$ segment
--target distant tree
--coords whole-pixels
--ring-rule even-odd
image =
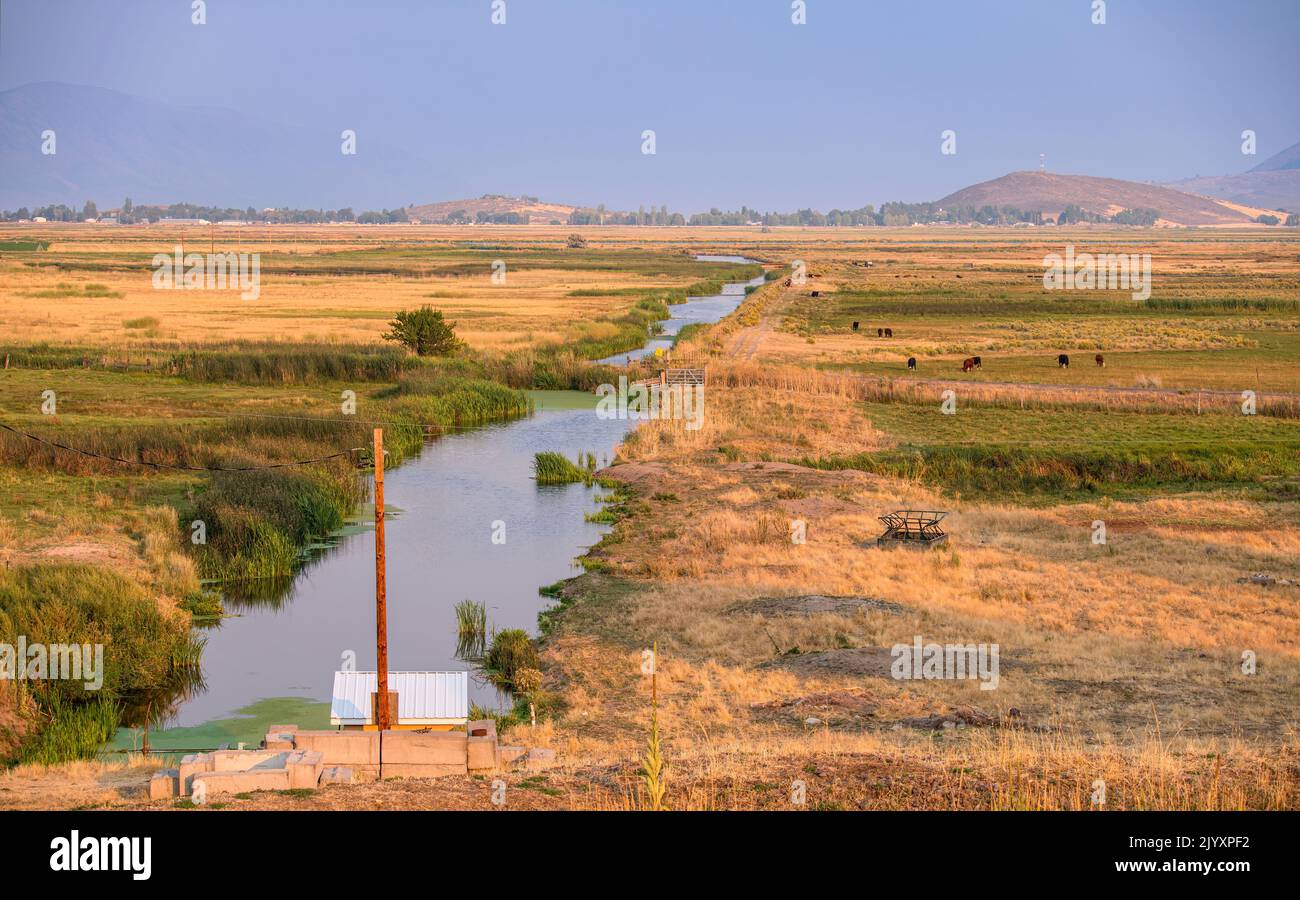
[[[1277,225],[1282,221],[1276,216],[1268,214],[1262,214],[1256,217],[1255,221],[1259,223],[1272,226]]]
[[[1300,213],[1290,213],[1285,221],[1285,225],[1293,227],[1300,226]]]
[[[398,342],[422,356],[438,355],[443,356],[453,354],[462,344],[454,335],[455,323],[445,322],[442,312],[425,305],[416,310],[400,311],[390,323],[391,331],[383,335],[383,339]]]
[[[1140,208],[1124,209],[1114,215],[1111,220],[1117,224],[1151,226],[1159,219],[1160,215],[1156,209]]]
[[[567,247],[571,249],[581,249],[586,247],[587,243],[585,239],[581,234],[573,233],[567,237]]]

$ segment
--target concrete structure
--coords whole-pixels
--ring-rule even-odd
[[[258,749],[222,749],[183,756],[179,768],[155,771],[147,787],[150,800],[189,797],[203,803],[217,796],[267,790],[313,789],[328,784],[348,784],[385,777],[425,778],[516,769],[534,771],[556,765],[554,750],[499,745],[494,720],[466,721],[464,730],[438,730],[434,728],[377,731],[360,729],[302,730],[294,724],[272,725]]]
[[[301,730],[295,725],[272,725],[258,750],[226,749],[184,756],[179,768],[156,771],[149,784],[149,799],[201,796],[205,801],[217,795],[269,790],[309,789],[328,784],[345,784],[384,777],[424,778],[497,771],[508,768],[535,770],[556,764],[554,750],[499,745],[493,720],[468,721],[464,730]]]
[[[393,730],[434,730],[449,731],[468,722],[468,671],[428,671],[390,672],[388,680],[390,694],[397,694],[397,714]],[[374,697],[377,691],[377,674],[373,672],[335,672],[330,723],[348,729],[375,730]]]

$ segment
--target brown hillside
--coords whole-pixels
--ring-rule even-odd
[[[1164,222],[1180,225],[1216,225],[1249,223],[1252,217],[1215,199],[1197,196],[1161,186],[1114,179],[1033,171],[1020,171],[962,189],[937,202],[944,208],[962,207],[1009,206],[1028,211],[1035,210],[1053,217],[1071,202],[1093,214],[1112,215],[1124,209],[1148,208],[1157,210]]]
[[[1237,175],[1197,177],[1170,183],[1170,187],[1195,194],[1212,196],[1236,203],[1273,210],[1300,211],[1300,169],[1256,170]]]
[[[571,212],[579,207],[570,205],[546,203],[529,199],[492,195],[474,199],[452,200],[411,207],[406,210],[411,218],[426,223],[444,223],[449,215],[463,209],[473,221],[480,211],[495,215],[512,212],[528,215],[530,224],[547,224],[554,220],[566,223]]]

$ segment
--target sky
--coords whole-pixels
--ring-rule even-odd
[[[664,204],[685,212],[749,205],[763,210],[848,207],[894,199],[930,201],[969,184],[1046,162],[1050,171],[1152,181],[1241,172],[1300,139],[1298,0],[1107,0],[1104,25],[1094,25],[1092,0],[806,0],[806,25],[792,24],[792,0],[505,0],[506,24],[492,25],[493,0],[207,0],[205,26],[191,24],[191,0],[0,0],[0,91],[40,80],[92,85],[174,104],[225,107],[270,121],[331,133],[353,128],[361,142],[400,148],[428,161],[428,179],[388,197],[358,197],[358,208],[505,193],[621,209]],[[1241,155],[1241,131],[1257,132],[1258,156]],[[941,134],[956,132],[956,154],[941,153]],[[655,131],[655,154],[642,153],[642,132]]]

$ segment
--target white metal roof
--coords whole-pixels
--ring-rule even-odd
[[[400,724],[458,724],[468,721],[468,672],[462,671],[434,671],[388,672],[388,690],[398,692],[398,718]],[[377,689],[377,672],[335,671],[331,708],[331,725],[360,725],[373,723],[371,696]]]

